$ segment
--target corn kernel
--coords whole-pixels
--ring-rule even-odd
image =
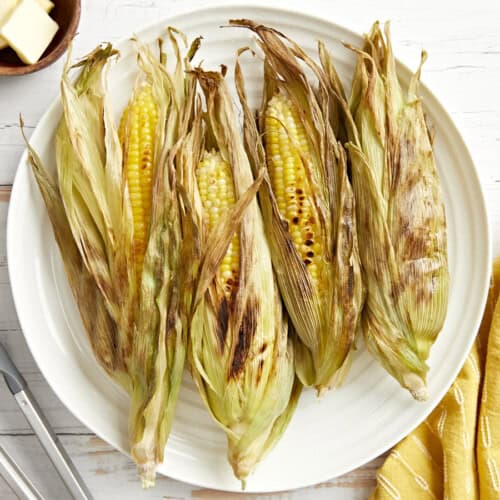
[[[235,202],[235,193],[230,166],[223,159],[218,151],[205,152],[196,172],[198,187],[207,223],[209,233],[216,227],[220,219]],[[222,261],[216,277],[227,298],[230,299],[238,283],[239,275],[239,236],[235,234]]]
[[[120,141],[124,150],[124,164],[129,192],[134,226],[134,252],[136,267],[137,282],[140,283],[147,237],[150,221],[152,197],[153,164],[154,146],[154,137],[157,120],[157,110],[150,85],[145,85],[138,90],[129,103],[122,116],[119,129]],[[124,138],[127,131],[128,137]]]
[[[315,236],[319,229],[318,217],[312,199],[312,190],[303,161],[312,164],[312,150],[298,113],[288,98],[278,92],[269,102],[265,113],[266,151],[271,183],[281,214],[287,222],[292,240],[309,272],[313,285],[317,287],[322,274],[321,248],[317,242],[319,238]],[[301,148],[300,153],[297,147]]]

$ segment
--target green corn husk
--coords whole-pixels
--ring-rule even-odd
[[[418,93],[420,69],[412,76],[408,89],[403,89],[399,83],[387,25],[384,39],[379,24],[375,22],[362,50],[356,50],[358,58],[349,104],[351,117],[325,50],[321,61],[329,68],[331,87],[343,110],[347,131],[355,195],[362,262],[367,289],[367,300],[362,319],[362,326],[367,347],[390,374],[418,400],[427,399],[426,375],[428,370],[426,363],[431,347],[442,327],[446,315],[449,283],[445,210],[429,132]]]
[[[211,415],[226,433],[228,442],[228,458],[235,475],[244,485],[246,479],[263,456],[281,436],[296,406],[301,388],[294,374],[293,348],[288,335],[288,326],[273,273],[270,256],[255,195],[262,180],[262,171],[254,183],[250,165],[243,146],[231,97],[221,73],[207,72],[197,69],[196,74],[205,96],[207,111],[203,122],[199,108],[190,136],[184,145],[183,185],[198,220],[200,247],[204,249],[190,333],[189,355],[193,378]],[[195,175],[204,147],[200,137],[205,137],[207,147],[218,150],[231,169],[237,202],[208,235]],[[240,279],[236,289],[228,298],[214,276],[236,231],[240,240]]]
[[[133,247],[133,225],[126,177],[122,167],[122,151],[105,84],[106,62],[117,53],[110,45],[98,48],[78,64],[83,69],[74,84],[69,78],[70,64],[66,64],[62,80],[63,117],[56,134],[57,183],[51,180],[34,151],[30,148],[33,171],[48,210],[69,281],[96,358],[106,370],[131,396],[129,427],[132,457],[136,461],[143,486],[148,487],[154,484],[156,465],[162,462],[165,445],[169,434],[185,361],[188,321],[197,266],[190,241],[194,228],[192,216],[179,205],[175,177],[176,154],[189,126],[195,94],[195,79],[185,73],[189,63],[181,57],[175,30],[169,28],[168,35],[173,46],[176,68],[171,74],[165,69],[165,53],[155,57],[151,49],[138,43],[139,86],[144,80],[149,83],[158,106],[157,140],[154,154],[155,176],[152,197],[152,215],[140,286],[137,286]],[[186,56],[191,57],[199,44],[197,39]]]
[[[361,278],[353,192],[347,175],[346,152],[337,140],[329,118],[335,111],[332,107],[336,103],[329,98],[326,77],[320,67],[296,44],[278,32],[249,20],[232,20],[229,24],[249,28],[257,34],[257,41],[264,54],[264,96],[257,129],[253,115],[248,107],[240,65],[236,66],[236,83],[245,118],[244,128],[246,147],[254,169],[266,168],[266,153],[260,137],[266,142],[264,119],[266,105],[275,94],[285,95],[298,110],[314,157],[314,161],[301,157],[308,178],[312,185],[313,204],[318,215],[320,232],[318,240],[323,252],[322,287],[315,287],[308,270],[293,242],[287,221],[280,212],[267,173],[259,195],[274,266],[282,295],[300,342],[295,343],[297,374],[304,385],[316,387],[320,395],[328,389],[341,383],[349,367],[364,298],[364,290]],[[303,63],[317,78],[317,88],[312,87],[304,70]],[[292,146],[300,151],[300,144]]]

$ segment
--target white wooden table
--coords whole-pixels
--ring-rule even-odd
[[[411,67],[416,67],[422,46],[427,49],[430,57],[424,68],[423,80],[444,104],[461,130],[477,165],[487,198],[493,236],[495,255],[500,253],[500,64],[500,3],[496,0],[453,1],[421,0],[417,2],[405,2],[401,0],[380,0],[374,3],[361,0],[328,1],[318,1],[318,13],[359,32],[366,31],[375,19],[391,19],[394,45],[397,56]],[[6,220],[11,186],[23,146],[18,125],[18,114],[22,112],[28,131],[32,130],[47,107],[57,94],[62,61],[39,73],[19,78],[0,78],[0,340],[10,352],[95,497],[101,499],[203,498],[207,499],[232,498],[237,496],[202,489],[167,478],[159,478],[155,490],[140,492],[133,463],[95,436],[67,411],[48,386],[29,353],[20,330],[11,296],[7,268],[6,243]],[[171,0],[83,0],[82,17],[78,36],[74,45],[74,55],[82,55],[101,41],[118,41],[143,25],[168,16]],[[67,499],[67,493],[5,387],[0,382],[0,441],[22,465],[47,498]],[[382,456],[357,470],[313,488],[259,497],[269,499],[294,499],[317,498],[356,499],[367,498],[375,483],[375,471],[383,462]],[[7,500],[15,497],[0,477],[0,498]]]

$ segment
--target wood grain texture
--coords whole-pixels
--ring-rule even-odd
[[[98,438],[90,435],[61,435],[60,439],[87,483],[96,500],[120,500],[127,498],[144,500],[163,499],[178,499],[189,498],[203,500],[259,499],[263,500],[308,499],[312,496],[319,499],[365,499],[373,487],[375,470],[382,464],[384,458],[379,458],[367,466],[345,476],[311,488],[298,490],[293,493],[284,492],[271,495],[239,494],[224,493],[200,488],[163,477],[158,477],[155,489],[143,491],[137,481],[135,466],[130,459],[115,450]],[[47,498],[56,499],[68,498],[64,487],[45,455],[36,438],[32,435],[16,436],[8,436],[2,435],[0,442],[25,469],[30,478],[38,485]],[[14,498],[7,486],[0,477],[0,498],[4,500]]]
[[[417,64],[421,48],[426,47],[430,57],[424,68],[423,80],[444,105],[463,134],[478,168],[486,195],[493,237],[494,253],[500,254],[500,93],[496,91],[500,77],[500,31],[498,27],[500,4],[494,0],[477,0],[473,2],[423,0],[411,3],[394,0],[381,0],[372,6],[363,0],[339,1],[317,0],[318,13],[338,23],[359,32],[367,30],[374,19],[391,19],[395,54],[413,69]],[[36,74],[18,78],[0,77],[0,341],[5,344],[89,486],[96,499],[207,499],[256,498],[269,500],[310,498],[350,500],[367,498],[374,485],[375,471],[383,461],[383,456],[353,472],[313,488],[271,495],[223,494],[165,478],[159,478],[157,488],[142,493],[136,480],[135,467],[128,457],[122,455],[94,436],[65,409],[45,382],[29,352],[20,331],[9,286],[5,240],[6,220],[10,189],[23,148],[17,118],[22,112],[29,134],[33,130],[44,111],[58,93],[60,73],[63,61],[59,60],[52,66]],[[86,0],[83,4],[79,33],[74,43],[74,56],[82,55],[101,41],[116,41],[131,34],[143,25],[168,16],[171,0]],[[0,383],[0,441],[19,461],[48,498],[67,498],[67,494],[27,424],[6,389]],[[0,479],[0,499],[15,498]]]

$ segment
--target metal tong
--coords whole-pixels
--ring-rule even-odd
[[[77,500],[91,500],[92,497],[86,486],[67,453],[62,446],[28,387],[26,382],[12,361],[4,347],[0,343],[0,371],[4,376],[6,384],[32,428],[73,498]],[[17,495],[23,498],[43,500],[43,497],[4,448],[0,446],[0,467],[5,474],[5,479]]]

